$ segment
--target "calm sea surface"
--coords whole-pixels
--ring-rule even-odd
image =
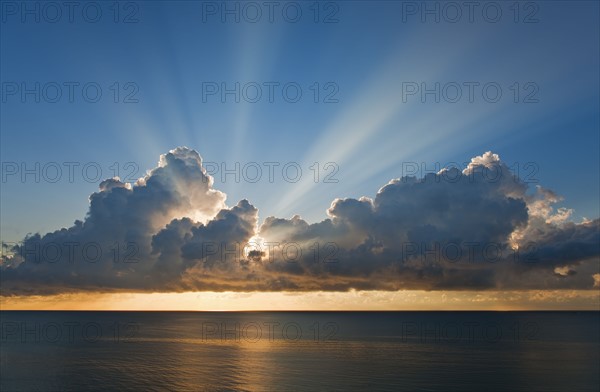
[[[364,390],[427,391],[599,391],[599,366],[600,312],[222,312],[1,312],[0,391],[179,391],[246,390],[250,391],[325,390],[354,391]]]

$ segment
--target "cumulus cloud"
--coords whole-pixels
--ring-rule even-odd
[[[65,290],[129,288],[137,291],[158,285],[155,265],[151,252],[151,237],[173,219],[190,216],[199,221],[212,220],[225,205],[226,195],[212,188],[212,179],[202,167],[202,161],[198,152],[185,148],[177,148],[161,156],[157,167],[149,172],[132,186],[114,178],[103,181],[98,192],[91,195],[88,213],[83,221],[76,221],[73,226],[42,235],[36,234],[29,236],[20,244],[11,249],[14,255],[4,257],[1,274],[3,292],[41,293]]]
[[[496,154],[489,152],[474,158],[463,171],[453,167],[421,178],[407,177],[392,180],[380,189],[373,198],[335,199],[327,211],[328,219],[310,224],[297,215],[290,218],[267,217],[259,227],[258,209],[245,199],[230,207],[226,207],[224,194],[213,188],[213,181],[203,168],[200,155],[194,150],[181,147],[161,156],[158,166],[132,186],[114,178],[101,182],[99,191],[91,195],[89,211],[84,220],[51,233],[30,235],[20,244],[11,247],[0,265],[2,295],[48,294],[75,291],[227,291],[327,290],[331,291],[425,289],[429,290],[536,289],[590,289],[598,285],[599,219],[577,223],[570,221],[571,210],[552,208],[561,198],[543,187],[531,189],[512,173]]]

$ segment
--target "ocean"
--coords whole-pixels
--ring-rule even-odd
[[[0,387],[1,391],[304,391],[600,391],[600,312],[261,312],[129,312],[1,311]]]

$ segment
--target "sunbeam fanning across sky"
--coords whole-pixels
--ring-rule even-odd
[[[139,251],[148,258],[160,257],[160,250],[151,246],[167,223],[185,221],[193,238],[196,225],[219,221],[218,214],[240,207],[252,215],[250,237],[277,223],[280,237],[288,225],[306,231],[298,239],[310,246],[313,236],[328,239],[327,231],[336,232],[330,242],[354,258],[358,248],[387,249],[372,224],[346,222],[336,211],[343,203],[359,203],[354,207],[377,212],[383,185],[406,181],[440,180],[454,169],[466,174],[472,158],[491,150],[500,156],[503,170],[522,189],[516,197],[529,206],[529,200],[549,188],[559,196],[553,197],[556,211],[565,208],[571,212],[563,223],[577,227],[594,222],[598,216],[598,24],[582,4],[564,7],[557,3],[501,9],[506,17],[496,20],[486,13],[470,15],[456,23],[448,19],[449,6],[432,5],[433,12],[411,2],[290,3],[278,10],[234,2],[230,5],[198,1],[171,7],[158,2],[122,6],[135,17],[128,22],[26,23],[11,19],[22,10],[7,5],[3,27],[2,236],[5,243],[20,244],[60,228],[86,228],[86,222],[94,216],[94,198],[110,200],[101,216],[111,216],[114,207],[136,210],[126,193],[140,194],[146,219],[139,216],[119,230],[103,228],[102,232],[123,233],[114,240],[144,239]],[[154,181],[153,171],[172,167],[163,161],[173,154],[173,165],[179,165],[180,154],[196,154],[180,162],[196,172],[198,186],[189,183],[190,177],[172,178],[160,185],[159,195],[168,199],[152,199],[148,180]],[[397,222],[402,228],[396,239],[402,241],[449,218],[448,211],[429,222],[419,220]],[[377,286],[359,282],[350,269],[338,285],[329,281],[325,286],[346,289]],[[303,287],[288,272],[275,280],[277,289]],[[529,207],[524,210],[529,219],[507,223],[509,235],[532,219]],[[203,206],[202,195],[209,189],[220,201]],[[448,196],[434,199],[426,210],[449,202]],[[122,278],[136,267],[111,269]],[[185,274],[196,262],[181,261]],[[431,232],[424,238],[451,241]],[[397,282],[389,287],[408,288],[411,284]],[[326,273],[328,281],[336,275],[330,266]],[[41,55],[47,67],[36,67]],[[87,215],[85,201],[92,194]],[[64,40],[64,45],[52,46],[52,42]],[[495,208],[479,217],[484,220]],[[221,288],[234,288],[232,281]]]

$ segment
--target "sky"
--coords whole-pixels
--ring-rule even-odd
[[[154,304],[164,309],[355,308],[358,302],[363,309],[446,308],[598,308],[600,185],[599,4],[592,1],[483,2],[471,9],[462,2],[340,1],[253,2],[151,1],[134,2],[79,2],[72,10],[62,3],[2,2],[0,76],[2,88],[0,116],[2,173],[0,238],[7,245],[1,267],[3,308],[43,308],[83,306],[106,309],[146,307],[151,292]],[[90,244],[99,244],[104,254],[92,263],[78,251]],[[257,248],[228,251],[219,246],[250,243]],[[72,258],[63,247],[72,241],[79,246]],[[296,244],[286,248],[268,249],[272,241]],[[56,263],[49,260],[57,242],[62,248]],[[456,244],[462,253],[457,262],[450,260]]]

